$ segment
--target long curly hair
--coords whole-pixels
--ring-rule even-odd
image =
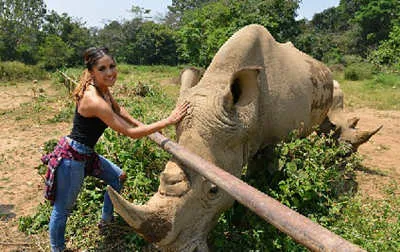
[[[83,95],[87,88],[90,84],[94,84],[94,81],[92,76],[90,72],[92,71],[94,65],[96,65],[97,61],[103,57],[107,55],[108,56],[114,61],[115,61],[112,55],[109,54],[109,52],[108,48],[104,47],[99,48],[93,47],[89,47],[85,52],[83,57],[86,68],[83,72],[81,76],[80,80],[73,92],[73,98],[76,103],[80,102],[79,101],[83,96]]]

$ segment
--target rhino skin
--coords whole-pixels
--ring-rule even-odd
[[[266,146],[285,139],[292,130],[298,129],[303,137],[312,132],[313,126],[321,124],[326,118],[332,104],[334,87],[330,70],[323,64],[295,48],[291,43],[278,43],[264,27],[259,25],[249,25],[239,30],[220,48],[202,77],[197,83],[195,70],[191,69],[189,75],[183,82],[178,102],[189,101],[191,105],[189,113],[177,126],[178,143],[194,153],[239,177],[245,164],[260,150]],[[177,160],[171,159],[160,176],[160,185],[157,193],[144,205],[132,205],[109,187],[109,193],[116,210],[133,229],[161,251],[208,251],[207,240],[208,233],[215,225],[221,213],[231,207],[234,202],[232,197],[195,172],[180,165]]]

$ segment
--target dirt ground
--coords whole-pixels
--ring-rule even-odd
[[[37,96],[37,90],[32,89],[31,83],[1,87],[0,96],[0,251],[48,251],[47,238],[45,233],[41,236],[28,236],[18,231],[18,217],[32,214],[39,203],[44,201],[42,196],[43,188],[43,180],[34,168],[39,165],[42,152],[41,148],[45,142],[51,139],[56,139],[68,133],[71,127],[71,123],[42,123],[39,117],[33,120],[30,116],[22,116],[18,113],[25,106],[32,106],[32,102]],[[382,188],[391,183],[400,183],[400,128],[400,111],[380,111],[366,108],[360,109],[351,108],[346,110],[349,118],[355,116],[360,117],[359,128],[366,129],[373,129],[380,125],[385,127],[367,143],[360,147],[359,151],[364,158],[364,169],[357,171],[357,180],[361,194],[376,198],[383,197]],[[49,82],[39,84],[47,96],[56,95]],[[57,101],[50,105],[56,107],[44,117],[54,116],[57,111]]]

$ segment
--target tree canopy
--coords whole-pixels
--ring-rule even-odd
[[[249,0],[245,1],[233,0],[173,0],[165,17],[160,20],[149,19],[150,11],[137,6],[132,6],[131,10],[133,18],[120,21],[112,20],[102,28],[90,28],[84,23],[69,16],[65,13],[60,14],[53,11],[49,11],[42,0],[21,1],[17,0],[0,0],[0,61],[20,61],[27,64],[38,64],[49,71],[64,66],[82,65],[82,53],[85,48],[92,46],[108,46],[119,62],[135,64],[192,64],[205,67],[221,45],[237,30],[248,24],[257,23],[266,27],[279,42],[293,41],[295,46],[316,58],[328,62],[341,62],[344,55],[357,55],[383,64],[397,62],[398,34],[400,2],[391,0],[341,0],[338,6],[327,9],[317,14],[310,20],[297,20],[297,13],[301,0],[271,0],[265,1]]]

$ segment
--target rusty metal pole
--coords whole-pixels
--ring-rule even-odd
[[[337,235],[293,210],[285,206],[278,201],[272,198],[247,184],[231,174],[187,150],[183,147],[158,133],[148,136],[164,149],[175,157],[185,166],[197,172],[225,191],[242,204],[289,236],[309,249],[313,251],[365,251]]]

